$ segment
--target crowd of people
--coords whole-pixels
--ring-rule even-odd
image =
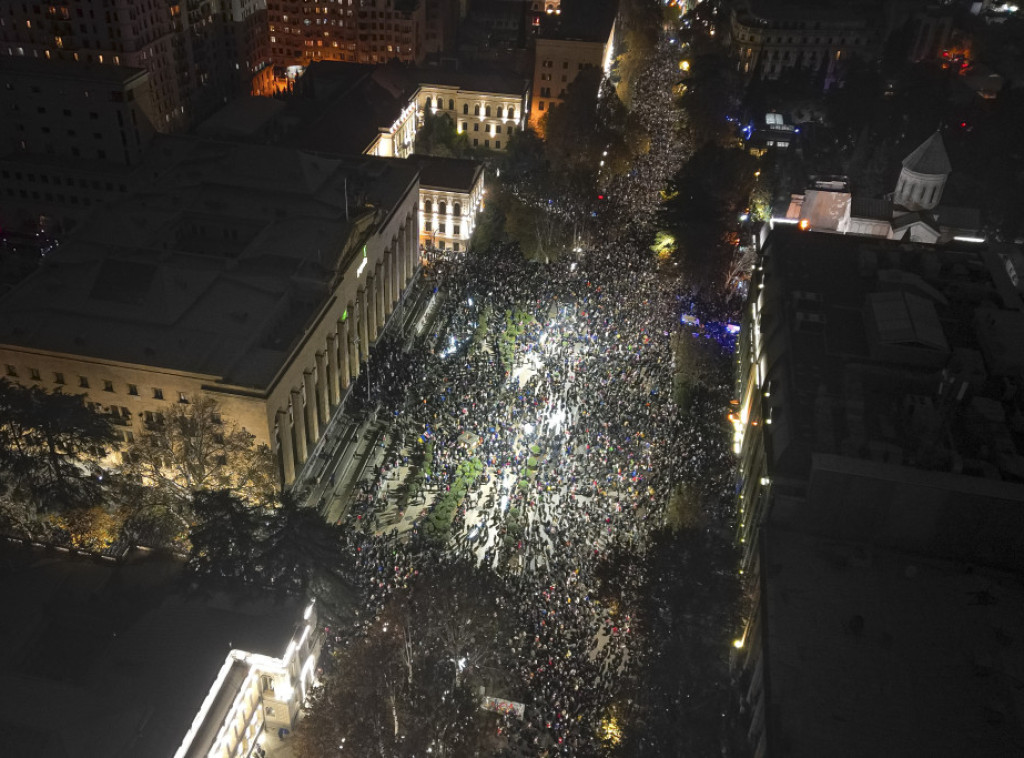
[[[462,560],[499,575],[522,624],[508,631],[505,692],[526,705],[524,716],[502,715],[498,739],[506,755],[586,755],[609,735],[610,708],[650,648],[633,618],[646,578],[641,571],[622,579],[615,599],[602,594],[598,574],[613,549],[643,554],[653,531],[664,527],[667,502],[681,476],[712,476],[727,482],[732,462],[720,431],[727,409],[708,402],[685,410],[675,403],[672,337],[684,312],[720,319],[727,309],[723,304],[702,302],[697,293],[679,293],[679,279],[662,274],[646,260],[633,261],[597,252],[543,266],[527,262],[513,250],[497,249],[487,254],[437,262],[434,273],[440,305],[435,331],[418,341],[389,340],[375,357],[367,396],[395,418],[386,460],[362,486],[350,515],[350,539],[367,592],[370,614],[434,562]],[[401,487],[397,471],[414,472],[428,443],[433,451],[422,519],[406,530],[376,524],[367,515],[383,489]],[[449,486],[461,462],[473,456],[484,462],[483,472],[463,499],[444,540],[426,532],[423,519]],[[522,320],[511,363],[496,348],[508,313]],[[489,335],[482,340],[473,339],[485,310],[490,314]],[[726,332],[709,330],[707,334],[729,348]]]

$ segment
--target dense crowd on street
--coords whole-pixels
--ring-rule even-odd
[[[640,571],[625,578],[615,603],[599,596],[598,568],[616,547],[643,554],[653,531],[663,527],[668,499],[680,477],[715,476],[727,481],[732,461],[718,433],[727,410],[708,401],[683,410],[674,403],[672,337],[684,312],[719,318],[728,310],[722,302],[702,302],[698,292],[679,293],[679,279],[659,273],[648,260],[630,261],[603,251],[545,265],[527,262],[514,250],[498,249],[487,254],[439,261],[432,272],[441,304],[433,333],[408,345],[394,339],[377,347],[368,392],[385,414],[394,414],[388,458],[362,484],[350,514],[350,538],[367,592],[370,618],[393,592],[436,563],[461,560],[498,575],[522,625],[508,630],[505,693],[527,706],[525,716],[504,715],[499,732],[507,755],[590,754],[598,744],[599,725],[650,646],[632,618],[646,578]],[[379,502],[382,488],[395,488],[399,470],[409,471],[428,439],[433,451],[426,499],[444,493],[461,461],[472,455],[484,461],[484,472],[460,505],[450,537],[439,543],[418,525],[406,532],[373,528],[371,504]],[[526,314],[527,327],[517,339],[513,365],[506,365],[495,346],[507,312]],[[484,310],[489,309],[491,337],[480,344],[472,339]],[[729,336],[708,330],[708,337],[727,342]]]

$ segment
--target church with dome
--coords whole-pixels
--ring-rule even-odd
[[[952,169],[940,132],[936,132],[904,158],[894,192],[882,198],[867,198],[852,194],[845,179],[816,180],[803,194],[792,194],[783,218],[775,217],[774,222],[798,223],[801,228],[818,231],[905,240],[929,244],[940,244],[956,239],[981,240],[979,209],[943,204],[943,192]]]

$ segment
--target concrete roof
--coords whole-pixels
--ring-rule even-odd
[[[768,238],[761,261],[763,282],[762,333],[773,411],[771,434],[772,467],[780,477],[806,478],[813,453],[831,453],[870,458],[872,443],[898,447],[905,466],[931,466],[924,439],[904,416],[904,405],[916,396],[934,397],[942,369],[960,349],[976,350],[997,337],[994,329],[979,334],[978,313],[1006,313],[1005,323],[1018,324],[1024,305],[996,253],[981,246],[924,245],[856,236],[809,232],[778,226]],[[984,396],[991,391],[989,383],[971,381],[971,393]],[[965,457],[977,457],[983,453],[963,447],[958,452]],[[964,440],[941,438],[939,446],[964,444]],[[1016,352],[1006,348],[1007,366],[1015,365]],[[962,409],[954,403],[950,422],[956,424]],[[990,360],[989,375],[996,369]]]
[[[207,375],[228,384],[266,389],[308,322],[323,304],[363,238],[416,182],[417,167],[402,161],[368,157],[336,158],[283,148],[164,137],[157,141],[178,157],[149,190],[101,214],[63,244],[44,266],[0,300],[0,343]]]
[[[991,756],[1024,754],[1024,693],[1018,684],[1024,680],[1024,591],[1016,577],[998,572],[800,534],[770,524],[762,527],[764,681],[769,755],[795,758],[887,756]]]
[[[476,161],[465,159],[447,158],[418,155],[411,155],[408,159],[420,168],[420,186],[425,187],[458,191],[467,193],[471,192],[483,170],[483,165]]]

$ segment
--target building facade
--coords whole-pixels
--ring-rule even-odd
[[[759,2],[755,0],[733,8],[730,19],[732,48],[740,73],[765,79],[777,79],[785,70],[800,69],[811,71],[820,76],[826,89],[842,81],[847,62],[854,57],[869,59],[877,55],[881,45],[879,25],[882,21],[880,9],[870,2],[848,4]]]
[[[287,149],[164,138],[180,157],[151,190],[103,215],[60,248],[60,255],[0,300],[0,364],[12,380],[82,394],[109,414],[127,440],[170,403],[188,403],[199,395],[215,399],[224,415],[276,452],[283,484],[291,484],[317,444],[349,386],[370,358],[370,349],[418,269],[418,169],[409,162],[369,158],[329,158]]]
[[[426,37],[427,18],[425,0],[339,0],[335,3],[323,3],[318,0],[271,0],[267,3],[271,56],[280,76],[290,67],[304,67],[315,61],[343,61],[361,63],[385,63],[391,60],[420,63],[426,54]]]
[[[260,91],[267,74],[266,5],[262,0],[183,0],[177,3],[80,0],[73,3],[49,4],[3,3],[0,7],[0,55],[141,68],[149,72],[151,95],[147,103],[148,115],[155,128],[161,131],[183,130],[210,114],[228,97]]]
[[[599,67],[607,77],[610,73],[615,54],[616,4],[607,2],[583,3],[560,2],[556,7],[546,8],[540,20],[540,28],[535,43],[531,109],[529,115],[529,126],[536,131],[541,131],[541,121],[548,110],[563,100],[568,88],[582,69],[589,67]]]
[[[264,744],[265,735],[280,729],[294,729],[301,705],[309,691],[317,682],[317,664],[324,640],[315,604],[311,602],[305,609],[302,620],[280,657],[242,650],[231,650],[173,758],[203,756],[210,758],[233,758],[253,755],[256,747]]]
[[[420,84],[414,98],[422,113],[444,114],[450,117],[459,133],[466,135],[472,147],[501,151],[507,150],[509,138],[522,129],[525,123],[525,111],[528,101],[528,92],[507,86],[489,87],[485,90],[479,83],[475,89],[473,83],[467,82],[465,87],[458,84],[432,83],[428,73],[424,72],[422,77],[425,81]]]
[[[468,160],[415,156],[410,159],[420,167],[420,246],[444,250],[465,251],[475,227],[478,214],[483,211],[485,198],[484,171],[482,164]]]

